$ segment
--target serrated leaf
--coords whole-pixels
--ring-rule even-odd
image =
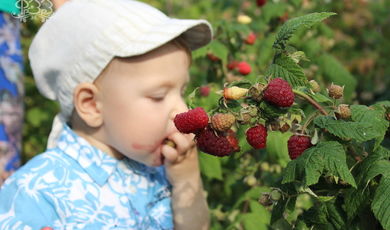
[[[345,203],[348,216],[349,219],[353,219],[362,208],[364,208],[370,196],[371,190],[367,186],[371,179],[379,175],[385,175],[385,176],[390,174],[390,162],[387,160],[390,156],[390,151],[383,147],[379,147],[373,152],[369,153],[369,155],[365,158],[354,168],[353,172],[356,176],[356,180],[358,187],[357,189],[349,189],[345,194]]]
[[[343,146],[339,143],[335,141],[329,141],[327,142],[321,142],[317,145],[306,150],[301,156],[294,160],[289,163],[283,173],[283,178],[282,183],[287,183],[295,181],[295,180],[304,181],[306,186],[309,186],[317,183],[320,177],[325,170],[332,175],[338,177],[348,183],[354,187],[356,187],[356,183],[346,164],[346,155],[344,151]]]
[[[352,120],[360,122],[365,122],[370,123],[373,127],[377,134],[375,143],[374,148],[375,149],[379,146],[383,139],[389,126],[389,122],[385,118],[385,110],[381,107],[374,107],[370,108],[366,106],[362,105],[352,105],[351,108]]]
[[[329,116],[320,116],[314,119],[314,123],[319,127],[325,129],[330,133],[340,138],[345,139],[353,139],[359,142],[362,142],[370,140],[378,136],[378,132],[374,128],[372,124],[368,122],[353,122],[341,120],[334,120],[334,118]]]
[[[269,69],[267,71],[266,76],[272,76],[270,77],[275,78],[279,77],[284,79],[289,82],[290,85],[294,88],[301,86],[306,86],[308,85],[308,81],[304,74],[303,70],[294,60],[287,56],[282,56],[275,59],[274,63],[270,65]]]
[[[379,221],[384,229],[390,229],[390,198],[389,200],[390,192],[390,177],[382,177],[382,178],[377,189],[375,193],[374,199],[371,205],[371,207],[375,216]]]
[[[384,147],[380,147],[375,150],[375,151],[371,153],[365,158],[364,157],[363,161],[355,168],[354,173],[358,175],[356,175],[356,181],[359,187],[359,188],[363,190],[364,188],[371,179],[378,175],[388,175],[390,172],[390,168],[386,168],[389,164],[383,162],[388,162],[388,158],[390,157],[390,151]]]
[[[297,29],[302,28],[309,28],[315,24],[329,17],[330,16],[335,15],[335,13],[327,12],[323,12],[321,13],[314,13],[294,18],[287,21],[281,28],[277,36],[273,46],[274,48],[283,49],[286,47],[286,43],[291,37]]]
[[[353,219],[357,214],[363,207],[369,197],[370,193],[370,191],[368,190],[364,190],[351,188],[347,190],[344,197],[345,197],[345,209],[347,212],[348,219]]]
[[[314,227],[313,229],[324,229],[329,230],[333,229],[342,230],[346,229],[346,225],[343,216],[345,215],[342,209],[338,207],[334,202],[326,202],[324,203],[319,203],[318,205],[311,208],[308,211],[304,212],[303,217],[306,223]]]

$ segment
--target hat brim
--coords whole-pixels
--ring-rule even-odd
[[[169,18],[169,19],[157,26],[154,26],[148,29],[148,32],[144,33],[143,32],[143,36],[137,38],[136,41],[141,41],[134,44],[134,40],[130,41],[128,46],[123,48],[120,52],[116,53],[118,57],[126,57],[140,55],[151,51],[161,46],[178,37],[182,38],[190,50],[195,50],[204,46],[208,44],[212,39],[213,34],[211,25],[205,20],[190,20]]]

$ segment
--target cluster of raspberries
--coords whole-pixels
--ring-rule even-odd
[[[218,113],[209,118],[207,114],[203,108],[199,107],[177,115],[174,120],[175,125],[178,130],[183,133],[195,133],[195,140],[199,149],[204,152],[219,157],[227,156],[240,150],[239,144],[234,131],[231,128],[235,121],[235,116],[229,113]],[[250,145],[257,149],[265,148],[266,144],[267,130],[263,125],[257,125],[247,130],[247,140]]]
[[[230,114],[216,114],[211,119],[213,123],[209,124],[209,117],[203,108],[198,107],[196,108],[176,115],[174,119],[174,124],[179,131],[183,133],[194,133],[196,143],[199,149],[204,152],[212,155],[221,157],[229,155],[240,150],[236,136],[234,131],[230,129],[235,121],[235,117]]]
[[[199,107],[177,115],[174,119],[175,126],[181,133],[194,133],[196,142],[199,149],[204,152],[212,155],[221,157],[229,155],[240,150],[239,144],[234,131],[231,128],[236,120],[234,115],[229,113],[217,113],[210,117],[203,108]],[[272,79],[262,93],[262,98],[269,103],[275,106],[282,107],[290,107],[294,102],[294,94],[291,87],[288,82],[280,78]],[[254,149],[261,149],[266,147],[267,129],[263,124],[258,124],[249,128],[246,132],[246,140]],[[288,147],[290,158],[294,159],[303,153],[303,151],[311,146],[309,137],[294,135],[288,140]],[[224,90],[224,98],[230,100],[236,100],[240,98],[248,92],[246,89],[235,87]]]

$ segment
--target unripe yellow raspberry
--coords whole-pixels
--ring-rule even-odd
[[[238,86],[234,86],[230,88],[225,88],[223,94],[224,92],[224,98],[230,100],[236,100],[240,99],[246,95],[248,91],[248,89],[244,88],[236,87]]]

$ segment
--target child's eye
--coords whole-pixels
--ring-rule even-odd
[[[157,102],[162,102],[165,98],[165,96],[151,96],[153,97],[149,97],[152,101]]]

